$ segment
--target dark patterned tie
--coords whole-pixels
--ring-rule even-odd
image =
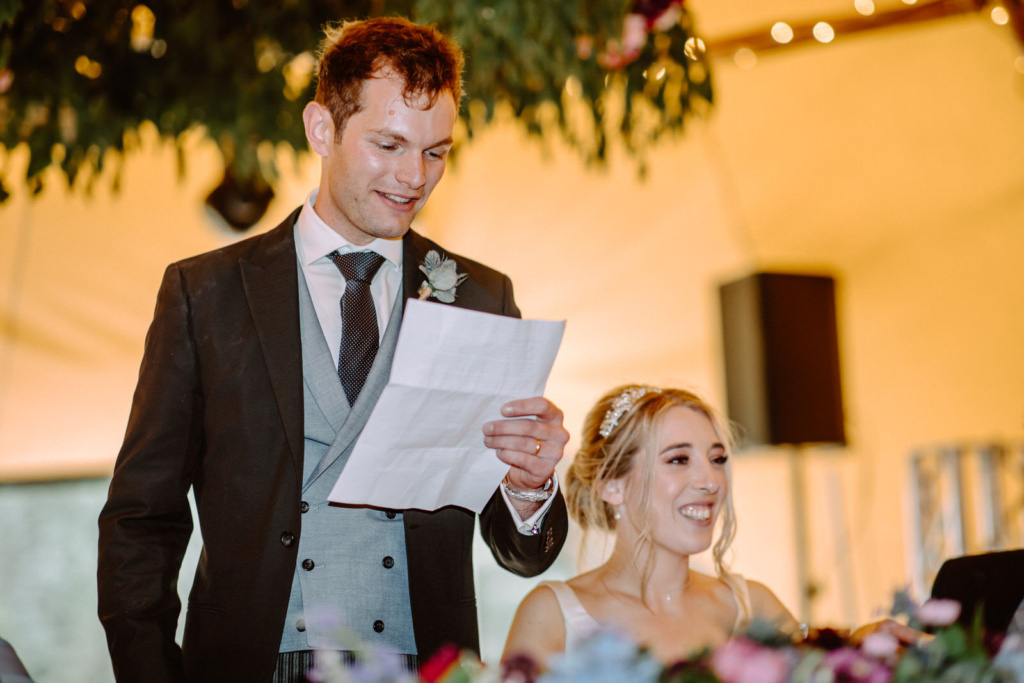
[[[338,374],[350,404],[354,404],[372,366],[379,344],[379,335],[376,313],[370,289],[370,283],[385,259],[374,251],[343,254],[332,252],[329,256],[346,280],[346,287],[340,303],[341,308],[342,332],[338,364]]]

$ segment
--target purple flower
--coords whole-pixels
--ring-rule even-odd
[[[828,652],[825,656],[820,669],[832,671],[834,683],[889,683],[893,673],[885,665],[853,648],[841,648]]]
[[[785,683],[788,679],[790,671],[790,662],[786,655],[781,651],[766,647],[744,638],[734,638],[715,649],[711,657],[711,666],[723,683]]]

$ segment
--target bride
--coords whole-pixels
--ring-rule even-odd
[[[627,384],[608,393],[591,409],[584,423],[581,446],[566,476],[565,497],[571,515],[585,531],[596,529],[615,533],[614,548],[607,563],[565,582],[545,581],[527,595],[517,610],[505,647],[503,661],[524,654],[545,666],[553,654],[572,649],[577,642],[600,625],[618,626],[665,663],[676,662],[702,649],[722,643],[756,616],[774,622],[781,630],[796,631],[796,620],[767,587],[726,570],[723,558],[735,534],[735,518],[730,489],[730,439],[725,423],[707,403],[688,391]],[[690,567],[690,557],[713,546],[715,576],[695,571]]]

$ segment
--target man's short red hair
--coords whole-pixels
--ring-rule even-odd
[[[365,81],[389,72],[399,76],[405,83],[404,96],[408,102],[426,94],[431,107],[442,93],[451,92],[457,107],[462,97],[462,73],[464,62],[462,51],[456,43],[432,26],[419,25],[402,18],[375,18],[327,27],[321,49],[315,100],[329,110],[339,137],[349,117],[362,109],[362,90]]]

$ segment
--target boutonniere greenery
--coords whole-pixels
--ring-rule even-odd
[[[456,298],[456,287],[466,279],[467,275],[458,273],[456,269],[456,262],[449,258],[444,258],[435,250],[430,250],[419,268],[427,277],[418,290],[418,299],[424,300],[431,296],[445,303],[453,303]]]

